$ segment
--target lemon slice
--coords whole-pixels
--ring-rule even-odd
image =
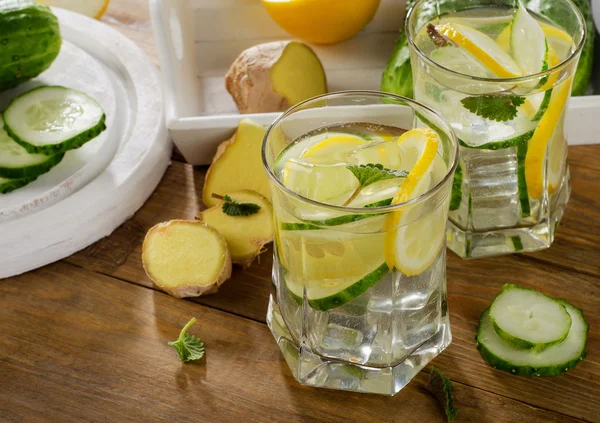
[[[38,0],[39,2],[49,6],[62,8],[76,12],[99,20],[104,14],[109,4],[109,0]]]
[[[387,216],[384,228],[385,232],[384,250],[386,262],[389,268],[395,267],[406,275],[417,275],[427,269],[433,262],[437,256],[445,238],[445,214],[447,207],[443,206],[441,211],[437,210],[423,218],[423,205],[414,205],[405,210],[392,212]],[[397,204],[405,202],[422,194],[429,190],[434,182],[433,177],[440,174],[445,174],[444,164],[442,159],[437,157],[439,138],[434,130],[427,128],[417,128],[407,132],[400,137],[397,142],[404,165],[411,169],[407,177],[392,200],[392,204]]]
[[[554,88],[548,108],[540,120],[538,125],[529,143],[527,153],[525,159],[525,176],[529,197],[533,199],[539,199],[543,192],[544,186],[543,179],[547,148],[549,140],[552,138],[558,125],[559,119],[566,105],[571,89],[571,80],[564,80],[558,89]]]
[[[517,77],[521,75],[522,71],[509,54],[500,47],[496,41],[482,32],[465,25],[448,23],[436,26],[436,30],[462,48],[476,58],[486,68],[498,77],[505,78]]]
[[[310,163],[301,159],[291,159],[286,162],[282,172],[282,180],[284,185],[293,191],[305,197],[322,202],[339,205],[343,203],[358,186],[358,181],[346,167],[344,163],[336,164],[318,164]]]
[[[331,163],[346,162],[348,157],[354,150],[367,143],[367,141],[361,138],[348,135],[333,135],[313,145],[304,151],[301,157],[305,159],[310,159],[311,162],[317,162],[322,163],[327,162]]]

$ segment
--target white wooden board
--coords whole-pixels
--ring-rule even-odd
[[[234,59],[245,49],[259,43],[293,38],[283,30],[272,20],[259,0],[149,0],[153,30],[159,53],[165,97],[166,122],[173,140],[188,162],[197,165],[210,163],[220,141],[229,138],[243,117],[249,117],[259,123],[269,125],[279,114],[275,113],[240,115],[225,87],[224,76]],[[323,63],[327,76],[329,91],[350,90],[379,90],[383,70],[392,51],[399,30],[404,24],[405,0],[381,0],[379,8],[373,19],[365,29],[350,39],[334,45],[311,45]],[[567,136],[569,145],[599,143],[597,117],[600,113],[600,96],[571,98],[567,118]]]
[[[102,23],[68,11],[53,9],[59,19],[64,42],[59,56],[50,68],[36,79],[0,95],[0,110],[16,95],[38,85],[62,85],[84,91],[100,102],[107,116],[107,130],[80,149],[67,153],[61,164],[25,188],[0,196],[0,278],[12,276],[41,266],[65,257],[108,235],[135,212],[153,191],[163,175],[170,160],[171,146],[165,126],[162,98],[156,69],[143,52],[123,35]]]

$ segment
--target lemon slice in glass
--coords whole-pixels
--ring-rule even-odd
[[[410,276],[419,274],[426,270],[433,262],[437,256],[443,244],[445,237],[447,203],[438,206],[436,210],[427,213],[422,204],[410,206],[403,210],[392,212],[386,218],[385,228],[386,232],[384,246],[385,259],[389,268],[395,267],[404,274]],[[435,131],[428,128],[416,128],[405,133],[397,141],[404,164],[410,172],[393,199],[391,204],[400,204],[427,192],[436,182],[435,178],[443,178],[447,170],[444,162],[437,154],[439,139]]]
[[[462,48],[473,56],[487,69],[497,76],[503,78],[508,78],[521,76],[522,72],[518,65],[509,54],[500,47],[496,41],[484,33],[468,26],[459,24],[447,23],[436,26],[436,30]]]

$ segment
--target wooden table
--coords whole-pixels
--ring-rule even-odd
[[[217,294],[192,300],[179,300],[155,289],[141,267],[140,252],[144,233],[155,223],[171,219],[193,219],[201,207],[201,190],[206,169],[185,165],[177,155],[157,190],[141,210],[108,237],[62,261],[0,283],[0,422],[9,422],[253,422],[445,422],[436,402],[424,389],[428,367],[395,397],[348,393],[300,386],[293,378],[264,322],[270,288],[271,249],[246,271],[235,268],[233,276]],[[545,252],[466,262],[448,253],[448,297],[454,341],[433,363],[453,380],[459,413],[456,422],[600,422],[600,149],[600,145],[570,148],[573,193],[555,244]],[[587,358],[565,376],[551,378],[520,378],[490,368],[476,351],[474,338],[479,317],[505,282],[516,282],[568,300],[583,310],[590,325]],[[132,38],[156,61],[146,0],[114,0],[103,20]],[[181,328],[194,315],[199,321],[190,331],[205,341],[207,354],[199,363],[183,365],[167,341],[176,339]]]

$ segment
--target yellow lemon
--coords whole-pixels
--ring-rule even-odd
[[[261,0],[264,6],[272,18],[286,31],[302,40],[318,44],[331,44],[345,40],[353,36],[363,29],[372,19],[381,0]]]

